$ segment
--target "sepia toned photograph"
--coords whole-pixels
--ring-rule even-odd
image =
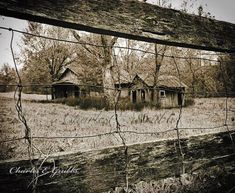
[[[78,0],[71,1],[53,0],[31,1],[27,0],[0,0],[0,192],[5,193],[178,193],[235,193],[235,17],[233,0],[220,1],[216,0]]]

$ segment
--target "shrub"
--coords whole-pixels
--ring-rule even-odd
[[[78,98],[70,97],[65,99],[64,100],[66,105],[71,106],[78,106],[79,104],[79,99]],[[63,101],[62,102],[64,105]]]
[[[186,98],[185,101],[185,106],[184,104],[185,107],[194,105],[195,103],[194,99],[192,98]]]
[[[118,103],[117,108],[119,110],[125,111],[126,110],[133,110],[134,109],[134,105],[133,104],[130,100],[129,98],[123,98],[121,99],[120,99]]]
[[[120,100],[118,104],[118,108],[116,109],[124,111],[127,110],[131,110],[140,111],[147,107],[148,108],[159,108],[152,102],[136,103],[132,103],[129,98],[124,98],[120,99]]]
[[[56,103],[65,104],[69,106],[79,106],[80,108],[85,110],[94,108],[98,110],[105,109],[105,110],[109,110],[114,109],[114,105],[110,106],[106,99],[103,97],[97,96],[93,97],[95,96],[92,97],[78,98],[71,97],[67,98],[59,98],[51,100],[31,100],[31,102],[46,103]],[[144,109],[145,108],[155,109],[160,108],[156,104],[152,102],[136,103],[132,103],[129,98],[121,98],[118,103],[117,108],[117,110],[125,111],[127,110],[131,110],[140,111]]]
[[[105,108],[106,109],[107,107],[107,103],[105,98],[103,97],[84,97],[86,98],[81,98],[79,101],[79,107],[82,109],[89,109],[94,108],[100,110]]]
[[[132,105],[134,106],[134,109],[132,110],[139,111],[143,110],[143,109],[146,105],[143,103],[136,103]]]
[[[79,103],[79,99],[71,97],[67,98],[59,98],[51,100],[30,100],[31,102],[40,103],[52,103],[61,104],[65,104],[69,106],[77,106]]]

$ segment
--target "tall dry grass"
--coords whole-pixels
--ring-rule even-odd
[[[36,103],[28,101],[23,101],[23,110],[29,126],[32,131],[32,136],[58,137],[65,136],[84,136],[110,132],[116,130],[116,122],[113,110],[106,111],[104,110],[82,110],[77,107],[72,107],[61,104],[48,104]],[[181,118],[179,123],[180,133],[180,137],[185,137],[209,133],[226,131],[225,127],[210,129],[204,129],[210,127],[223,126],[225,118],[225,98],[202,98],[196,100],[193,106],[183,108]],[[133,111],[118,111],[117,113],[119,122],[121,126],[121,130],[127,130],[141,133],[148,132],[160,132],[175,128],[177,120],[179,117],[179,109],[154,109],[144,108],[141,112]],[[62,152],[83,151],[93,149],[99,149],[105,147],[122,145],[122,141],[118,134],[110,135],[95,138],[53,139],[34,139],[33,143],[37,149],[35,149],[35,153],[40,154],[42,153],[47,154],[51,149],[51,153]],[[1,95],[1,120],[1,140],[22,137],[24,136],[24,127],[18,120],[14,105],[14,100]],[[172,131],[167,133],[155,134],[148,134],[142,135],[125,133],[123,136],[127,144],[140,143],[159,140],[176,138],[176,132]],[[21,141],[11,142],[4,144],[1,159],[27,157],[27,145],[22,139]],[[234,129],[235,124],[234,119],[235,116],[233,111],[228,111],[228,124],[230,129]],[[235,110],[235,99],[231,97],[228,101],[228,107]],[[202,128],[200,130],[196,128]]]

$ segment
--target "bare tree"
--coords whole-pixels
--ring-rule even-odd
[[[23,60],[24,67],[23,67],[25,78],[28,82],[35,83],[49,83],[57,80],[63,68],[64,68],[74,62],[76,56],[74,50],[72,46],[60,41],[54,41],[25,34],[23,37],[23,41],[24,45],[21,52],[24,57]],[[69,38],[70,35],[68,31],[64,29],[55,27],[42,25],[37,23],[29,22],[27,32],[37,35],[44,35],[59,39]]]
[[[117,41],[118,38],[109,36],[101,35],[96,36],[91,34],[90,35],[81,37],[76,31],[73,31],[73,34],[76,39],[76,40],[80,42],[83,49],[87,51],[87,54],[91,57],[95,58],[95,59],[98,63],[100,65],[100,69],[102,69],[102,82],[104,89],[104,94],[107,99],[110,103],[113,103],[112,98],[113,100],[115,87],[114,78],[114,74],[113,53],[113,47]],[[97,46],[93,45],[89,46],[86,41],[89,41],[89,43],[97,44]]]

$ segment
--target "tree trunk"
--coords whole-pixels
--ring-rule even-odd
[[[162,65],[165,55],[167,48],[167,46],[163,46],[159,51],[158,48],[158,44],[155,44],[155,69],[154,76],[153,97],[154,95],[153,100],[154,98],[153,103],[154,101],[156,105],[159,106],[160,104],[159,87],[158,82],[160,71],[160,69]]]
[[[104,95],[108,102],[110,106],[114,105],[115,93],[115,87],[113,71],[113,61],[112,52],[113,46],[116,42],[117,41],[117,37],[113,37],[113,38],[103,35],[101,35],[101,40],[103,47],[103,53],[102,74],[103,83],[104,91]]]

